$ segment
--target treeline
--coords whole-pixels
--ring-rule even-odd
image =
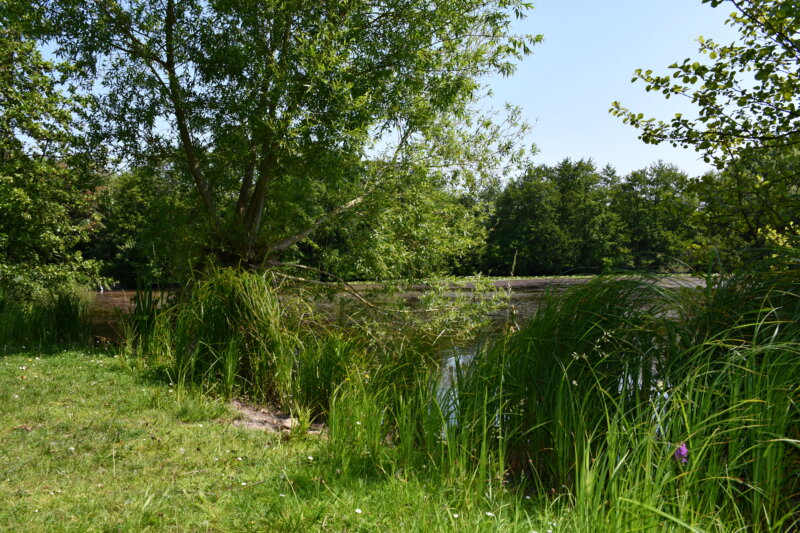
[[[700,203],[689,176],[674,166],[660,162],[622,177],[610,165],[599,170],[591,160],[565,160],[553,166],[543,165],[532,167],[523,175],[507,184],[494,201],[494,208],[489,224],[485,250],[482,255],[481,270],[494,275],[538,275],[595,273],[611,269],[626,269],[682,271],[692,260],[691,251],[701,238],[696,217]]]
[[[285,251],[277,260],[311,267],[304,275],[331,280],[412,278],[443,274],[462,275],[524,276],[586,274],[623,270],[662,272],[685,272],[721,261],[736,262],[733,252],[747,248],[767,250],[776,229],[791,228],[797,218],[797,195],[786,182],[760,182],[751,176],[761,171],[758,161],[738,162],[724,171],[693,178],[674,165],[660,162],[622,176],[610,164],[600,168],[592,161],[566,159],[555,165],[532,165],[519,176],[478,193],[406,190],[397,195],[395,208],[376,218],[353,214],[319,230],[318,234]],[[111,177],[97,196],[97,231],[82,246],[83,255],[103,265],[101,275],[130,288],[143,279],[151,283],[178,283],[209,259],[204,256],[203,228],[191,187],[175,173],[143,171]],[[409,204],[428,202],[440,212],[438,218],[418,216]],[[799,161],[795,153],[782,152],[782,169]],[[467,237],[457,243],[446,242],[455,226]],[[746,178],[755,184],[748,189],[733,184]],[[450,232],[438,227],[448,224]],[[761,164],[775,160],[765,157]]]

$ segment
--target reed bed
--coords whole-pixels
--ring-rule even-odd
[[[516,498],[515,509],[527,522],[531,515],[558,517],[559,529],[582,531],[787,531],[800,527],[800,302],[796,269],[759,268],[709,278],[704,289],[664,288],[649,276],[604,276],[561,293],[547,294],[530,322],[478,342],[468,357],[455,360],[450,379],[441,378],[446,349],[415,335],[413,328],[364,320],[344,324],[320,319],[302,298],[279,298],[281,287],[271,275],[222,271],[197,282],[180,303],[157,315],[147,356],[166,365],[179,383],[200,385],[205,391],[221,396],[244,395],[327,423],[325,447],[334,472],[360,479],[415,479],[489,507],[499,498]]]

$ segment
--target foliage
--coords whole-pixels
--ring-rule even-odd
[[[510,182],[498,197],[488,240],[487,253],[491,273],[531,275],[593,270],[602,266],[605,258],[603,247],[607,244],[613,245],[612,229],[603,219],[609,215],[602,202],[601,182],[602,178],[591,161],[573,162],[567,159],[553,167],[542,165],[531,168],[517,180]]]
[[[22,299],[46,287],[54,288],[73,283],[98,284],[97,264],[84,258],[79,248],[93,232],[97,222],[94,189],[100,181],[96,173],[97,166],[90,158],[78,131],[83,101],[61,91],[61,84],[70,68],[44,60],[35,43],[20,30],[15,11],[4,3],[0,8],[0,113],[0,286]]]
[[[612,112],[634,126],[642,129],[642,140],[651,143],[670,142],[675,145],[692,146],[703,153],[707,160],[713,160],[721,167],[741,149],[791,146],[797,142],[799,113],[797,99],[800,94],[800,56],[797,39],[800,22],[797,4],[778,0],[702,0],[715,7],[730,4],[735,8],[727,22],[741,32],[739,41],[726,45],[700,38],[700,52],[708,56],[710,63],[687,60],[671,65],[672,74],[663,76],[653,75],[652,71],[637,70],[634,80],[644,81],[647,91],[658,91],[667,96],[686,96],[699,108],[699,115],[696,120],[677,114],[669,123],[647,119],[614,103]]]
[[[692,219],[700,207],[689,185],[689,178],[673,166],[658,163],[620,178],[610,165],[599,171],[591,161],[573,162],[567,159],[552,167],[544,165],[529,168],[526,174],[511,182],[498,194],[491,219],[484,266],[491,273],[529,275],[596,272],[612,268],[632,268],[644,270],[674,269],[678,261],[686,256],[686,250],[698,237]]]
[[[317,266],[323,271],[345,280],[386,280],[419,279],[448,274],[455,264],[469,257],[485,241],[485,209],[484,205],[467,205],[463,200],[467,193],[459,195],[433,186],[424,185],[397,191],[377,213],[371,216],[360,213],[352,213],[342,217],[341,222],[327,231],[320,231],[314,242],[308,241],[300,248],[297,259],[305,265]]]
[[[796,144],[800,139],[798,99],[800,92],[800,48],[797,36],[800,29],[800,9],[796,3],[777,0],[702,0],[715,7],[731,4],[734,9],[727,22],[740,32],[739,40],[727,45],[700,38],[700,52],[708,57],[707,61],[685,60],[670,66],[671,74],[656,75],[650,70],[637,70],[633,81],[644,81],[647,91],[660,91],[665,97],[678,96],[688,97],[698,110],[697,118],[676,114],[671,121],[659,121],[629,110],[614,102],[611,112],[642,131],[640,139],[649,143],[669,142],[675,146],[692,147],[703,154],[706,161],[714,162],[721,173],[706,175],[696,190],[709,207],[703,217],[710,244],[726,247],[763,246],[759,233],[768,227],[780,231],[798,220]]]
[[[157,285],[187,279],[187,269],[198,263],[197,258],[204,245],[199,238],[203,233],[202,225],[197,222],[197,213],[189,199],[191,190],[173,173],[142,168],[134,172],[127,172],[109,178],[106,187],[100,192],[98,200],[99,228],[86,250],[86,255],[103,263],[102,273],[126,287],[136,287],[138,278],[146,278]]]
[[[35,25],[43,39],[53,38],[59,54],[82,67],[87,90],[99,105],[97,119],[115,151],[137,163],[157,160],[191,179],[210,231],[208,246],[223,264],[260,263],[270,254],[273,258],[301,242],[348,211],[358,210],[366,217],[380,216],[380,207],[401,190],[427,189],[430,183],[447,190],[469,187],[497,176],[500,161],[514,160],[519,155],[514,131],[504,136],[489,119],[473,117],[471,106],[480,93],[479,77],[492,72],[511,73],[513,60],[522,57],[537,38],[508,36],[512,13],[521,18],[529,5],[519,0],[396,3],[356,0],[331,5],[298,1],[259,2],[257,9],[228,1],[210,2],[101,1],[90,5],[72,0],[42,0],[32,3],[30,13],[47,14]],[[427,203],[413,202],[424,218],[438,214]],[[92,93],[98,82],[104,89]]]
[[[673,165],[658,162],[646,168],[629,173],[623,180],[612,182],[609,187],[610,210],[619,218],[621,235],[617,237],[630,252],[631,261],[623,266],[640,270],[675,269],[678,262],[687,259],[687,251],[699,236],[694,218],[701,212],[705,214],[709,208],[707,203],[701,205],[691,187],[693,182]]]
[[[727,167],[721,171],[706,174],[693,187],[702,205],[700,221],[704,234],[713,242],[728,250],[737,250],[747,246],[761,248],[768,244],[765,238],[766,232],[771,228],[781,234],[794,224],[800,223],[800,191],[797,185],[797,176],[800,171],[800,156],[794,147],[761,151],[731,160]]]

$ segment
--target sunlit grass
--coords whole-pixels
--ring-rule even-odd
[[[44,357],[31,353],[0,358],[0,531],[174,530],[179,531],[288,531],[330,530],[341,531],[529,531],[532,525],[512,493],[476,499],[454,488],[430,483],[426,476],[401,475],[363,477],[341,469],[340,460],[323,437],[283,440],[279,436],[230,425],[231,415],[225,404],[179,388],[155,376],[122,369],[117,360],[104,354],[70,352]]]

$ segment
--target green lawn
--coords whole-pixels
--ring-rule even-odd
[[[454,488],[397,473],[362,476],[340,476],[326,450],[325,436],[283,441],[276,435],[232,426],[233,413],[223,404],[170,386],[169,378],[123,368],[117,359],[102,352],[66,352],[50,355],[31,353],[0,357],[0,531],[132,531],[155,530],[194,531],[492,531],[525,531],[555,529],[546,513],[537,512],[532,520],[524,510],[533,511],[533,503],[507,492],[475,498]]]

